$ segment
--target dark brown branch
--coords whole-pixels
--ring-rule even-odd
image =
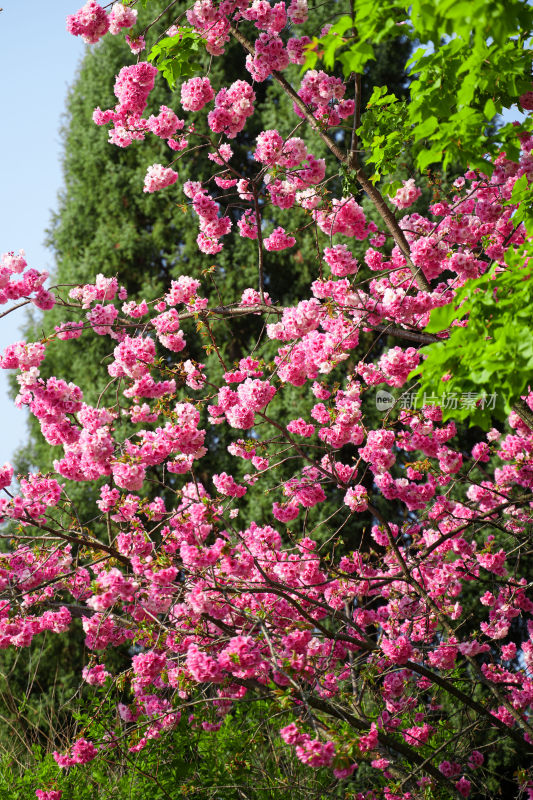
[[[402,338],[411,341],[417,342],[421,344],[430,344],[435,342],[442,341],[437,336],[420,331],[420,332],[397,327],[387,323],[382,323],[377,325],[371,326],[371,329],[399,338]]]
[[[399,564],[406,581],[431,609],[449,636],[455,636],[455,631],[448,621],[446,614],[441,610],[436,602],[428,593],[423,585],[413,577],[405,560],[395,540],[394,536],[388,523],[378,511],[369,504],[369,510],[386,530],[390,546]],[[465,655],[466,659],[478,676],[481,682],[506,709],[511,715],[517,724],[531,735],[533,734],[533,727],[519,713],[499,690],[496,686],[486,679],[479,665],[472,656]],[[505,732],[523,748],[524,744],[523,736],[505,725]]]
[[[533,753],[533,746],[528,746],[520,732],[511,729],[503,722],[493,715],[491,711],[459,689],[448,679],[442,677],[424,666],[409,660],[404,666],[417,674],[427,678],[446,692],[477,713],[486,721],[496,728],[504,735],[512,738],[520,750],[524,752]],[[267,586],[260,586],[255,590],[248,587],[246,591],[252,593],[257,592],[274,594],[282,597],[296,609],[298,613],[320,631],[326,639],[337,641],[344,641],[351,644],[361,650],[368,652],[379,651],[378,645],[366,638],[362,639],[337,631],[330,631],[305,610],[293,595],[306,599],[302,594],[293,588],[289,589],[271,579],[257,562],[256,566],[267,582]],[[203,616],[230,636],[235,635],[235,631],[228,625],[203,613]],[[313,605],[325,608],[325,604],[313,600]],[[409,583],[413,582],[405,564],[405,569],[409,578]],[[343,620],[349,622],[346,617],[342,615]]]
[[[283,308],[278,306],[270,305],[264,303],[260,303],[253,306],[221,306],[202,309],[198,311],[179,313],[179,319],[182,320],[196,318],[205,318],[213,316],[228,318],[243,316],[247,316],[256,313],[275,313],[279,315],[283,314]]]
[[[520,398],[513,406],[513,410],[521,419],[528,428],[533,431],[533,414],[528,406],[525,401]]]
[[[446,787],[452,796],[460,798],[461,796],[455,787],[439,770],[420,755],[412,748],[393,736],[379,729],[378,734],[378,742],[389,751],[394,751],[400,754],[410,761],[422,767],[440,784]],[[314,695],[305,695],[300,692],[292,692],[293,696],[301,702],[308,705],[316,710],[347,723],[353,729],[362,733],[368,731],[368,722],[358,719],[355,715],[344,709],[338,708],[325,700]],[[271,696],[267,688],[254,679],[246,679],[242,678],[234,680],[248,688],[256,691],[265,696]]]
[[[356,74],[354,79],[355,105],[355,109],[349,158],[350,156],[350,167],[356,170],[359,165],[358,154],[358,140],[357,131],[361,124],[361,95],[362,87],[361,74]]]
[[[104,544],[97,540],[90,539],[83,536],[77,536],[66,533],[62,531],[55,530],[39,521],[29,517],[25,517],[22,521],[40,530],[43,530],[62,540],[95,550],[100,550],[107,553],[119,562],[127,566],[131,566],[130,560],[114,548]]]

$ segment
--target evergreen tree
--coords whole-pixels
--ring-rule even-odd
[[[202,277],[211,306],[237,302],[245,288],[257,286],[257,244],[235,234],[216,257],[200,254],[196,243],[197,223],[181,190],[151,194],[140,191],[148,164],[170,162],[175,155],[156,137],[123,150],[108,143],[106,130],[91,123],[93,108],[114,106],[113,81],[125,58],[123,37],[107,37],[96,48],[88,49],[68,94],[62,130],[64,185],[45,240],[54,255],[56,292],[68,302],[68,285],[92,282],[96,273],[116,277],[128,289],[129,299],[159,297],[170,280],[184,274]],[[5,709],[6,723],[0,722],[0,737],[7,745],[11,726],[18,724],[22,702],[27,719],[21,726],[28,743],[45,739],[69,721],[68,705],[60,719],[53,720],[45,713],[55,696],[66,702],[85,659],[81,627],[66,639],[56,636],[42,644],[40,682],[29,680],[36,657],[33,646],[14,663],[11,654],[0,652],[0,668],[8,681],[11,699]],[[308,228],[296,251],[272,252],[265,264],[264,285],[275,304],[289,304],[304,294],[304,288],[322,272],[315,232],[303,210],[294,213],[295,228]],[[50,349],[41,369],[42,378],[58,375],[84,387],[86,403],[97,404],[100,377],[110,356],[108,344],[89,329],[80,338]],[[268,81],[255,85],[258,112],[232,144],[236,169],[244,175],[253,175],[252,151],[259,131],[275,126],[284,138],[292,135],[290,102],[275,84]],[[402,70],[411,43],[400,37],[392,47],[380,46],[378,60],[368,69],[363,85],[363,104],[368,100],[374,85],[387,84],[399,97],[407,91],[407,77]],[[230,370],[264,333],[264,320],[251,316],[232,322],[231,333],[218,353],[187,349],[182,356],[204,362],[220,358]],[[18,471],[49,471],[60,450],[44,442],[36,418],[31,418],[27,445],[17,454]],[[150,96],[149,112],[157,114],[161,105],[168,105],[195,125],[199,146],[211,135],[204,117],[179,111],[179,85],[173,93],[160,77]],[[243,78],[244,58],[240,45],[229,42],[224,59],[215,59],[210,75],[214,86]],[[95,534],[106,534],[95,527],[90,510],[97,498],[98,485],[68,482],[68,492],[77,507],[78,519]],[[227,451],[229,439],[217,438],[210,427],[205,473],[246,470],[244,465],[235,468]],[[204,156],[198,149],[177,165],[181,183],[209,178]],[[43,331],[40,315],[36,312],[24,332],[28,341],[53,332],[52,326],[65,318],[60,308],[47,313],[47,328]],[[367,514],[341,532],[349,550],[359,545],[371,518]],[[306,411],[298,408],[298,391],[292,391],[294,402],[288,410],[273,402],[270,411],[279,420],[297,417]],[[138,10],[141,24],[164,11],[168,2],[154,0],[146,11]],[[325,156],[325,145],[311,131],[306,131],[307,144],[316,157]],[[272,206],[261,209],[271,228],[283,222],[278,209]],[[329,541],[343,521],[336,517],[322,526],[323,541]],[[329,503],[311,520],[314,526],[329,517]],[[61,659],[62,686],[55,686],[54,662]],[[235,226],[243,210],[235,206],[226,209]],[[169,27],[183,10],[179,5],[166,14]],[[222,319],[212,324],[217,341],[224,340],[219,330],[227,325]],[[376,336],[361,336],[361,358]],[[324,23],[331,21],[331,5],[316,10],[324,16]],[[336,196],[342,193],[341,178],[329,187]],[[73,309],[72,319],[84,320],[78,309]],[[352,131],[343,131],[338,136],[348,141]],[[264,508],[270,512],[269,497],[264,496]],[[286,478],[292,476],[290,461],[286,466]],[[219,202],[224,206],[224,192],[218,190]],[[245,521],[248,511],[244,505],[240,519]],[[371,489],[370,475],[361,477]],[[147,32],[147,50],[154,43]],[[216,196],[217,189],[209,182],[209,190]],[[183,327],[193,332],[194,321]]]
[[[62,132],[64,185],[46,240],[56,260],[55,280],[58,286],[89,283],[97,272],[113,276],[126,286],[131,300],[140,295],[149,299],[161,295],[169,280],[185,273],[204,278],[204,289],[214,306],[238,301],[244,289],[257,286],[257,244],[234,233],[217,257],[200,254],[196,242],[197,224],[179,187],[165,195],[140,192],[147,166],[152,163],[168,163],[174,156],[164,142],[153,137],[124,149],[108,144],[106,131],[90,122],[94,108],[114,106],[113,81],[124,59],[124,42],[118,37],[107,37],[95,48],[88,50],[69,94]],[[304,288],[322,272],[315,232],[304,210],[294,210],[295,229],[308,228],[297,251],[271,252],[265,264],[264,284],[274,303],[289,304],[304,294]],[[245,176],[253,173],[251,152],[260,130],[276,126],[283,137],[291,135],[291,103],[277,85],[268,81],[255,85],[258,112],[232,143],[235,168]],[[89,329],[80,340],[63,343],[49,353],[41,371],[43,377],[62,374],[78,385],[96,387],[110,353],[107,344]],[[386,83],[399,97],[407,91],[407,78],[402,69],[411,43],[399,37],[392,47],[379,46],[378,59],[369,67],[362,87],[363,103],[367,101],[374,85]],[[232,336],[219,353],[230,370],[263,332],[263,320],[249,316],[232,325]],[[47,472],[60,450],[45,444],[37,422],[31,418],[28,444],[17,457],[20,472],[29,467]],[[179,112],[179,85],[173,93],[160,77],[150,96],[149,111],[156,114],[162,104],[176,109],[188,124],[194,121],[199,146],[210,133],[204,116]],[[244,58],[240,44],[229,42],[225,57],[214,61],[210,72],[213,85],[243,78]],[[181,182],[209,179],[204,155],[199,149],[177,164]],[[77,503],[80,520],[91,525],[88,509],[95,499],[95,485],[69,484],[70,497]],[[217,472],[229,469],[228,440],[210,441],[206,475],[214,458]],[[140,14],[141,24],[165,10],[167,4],[157,0]],[[325,146],[313,132],[306,132],[309,149],[318,157],[325,156]],[[273,228],[283,222],[278,208],[269,205],[261,211]],[[41,318],[36,314],[25,334],[28,341],[42,335]],[[182,357],[214,362],[219,356],[187,349]],[[333,8],[327,5],[316,12],[324,15],[323,24],[334,20]],[[233,206],[227,209],[235,227],[243,209]],[[166,14],[169,27],[183,10],[179,5]],[[85,392],[85,402],[95,404],[98,400],[97,390]],[[223,338],[217,326],[228,329],[224,320],[212,324],[217,340]],[[374,336],[362,337],[361,356],[367,351]],[[340,180],[328,189],[337,197],[342,191]],[[280,420],[286,412],[274,402],[272,409]],[[55,311],[47,315],[47,334],[51,332]],[[295,392],[295,403],[289,413],[299,416]],[[219,201],[224,208],[224,192],[218,189]],[[217,189],[209,182],[209,190],[216,196]],[[66,300],[68,288],[58,290]],[[184,329],[194,330],[192,320]],[[148,50],[151,43],[149,30],[147,37]],[[351,137],[351,130],[339,134]],[[299,67],[292,68],[296,79]]]

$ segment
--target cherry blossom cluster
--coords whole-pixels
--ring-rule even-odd
[[[142,116],[146,108],[149,95],[154,86],[157,69],[146,61],[134,65],[123,67],[116,78],[114,89],[118,102],[114,110],[110,109],[103,111],[98,107],[94,110],[93,119],[96,124],[102,126],[112,122],[114,126],[109,135],[109,142],[123,148],[127,147],[135,140],[145,140],[146,133],[150,132],[161,139],[165,139],[172,150],[183,150],[187,145],[187,139],[181,135],[175,138],[177,132],[183,130],[185,123],[168,107],[164,105],[160,107],[158,115],[151,115],[147,118]]]
[[[410,207],[421,195],[421,191],[415,184],[414,178],[411,178],[406,181],[403,181],[403,186],[398,189],[391,201],[398,209],[404,209]]]
[[[20,545],[0,556],[0,647],[26,647],[42,631],[65,632],[79,610],[91,659],[82,676],[89,686],[108,692],[116,681],[109,650],[130,643],[131,667],[123,677],[113,732],[134,754],[185,720],[182,710],[190,705],[189,725],[216,731],[240,699],[269,696],[280,700],[279,740],[310,768],[331,770],[336,781],[348,780],[362,762],[371,770],[373,789],[361,798],[407,799],[397,780],[466,797],[481,786],[485,759],[479,737],[500,737],[528,753],[533,743],[533,608],[525,554],[533,504],[533,429],[513,410],[506,429],[478,435],[470,453],[457,441],[457,427],[434,405],[379,414],[368,405],[376,386],[403,388],[422,357],[415,344],[433,309],[455,303],[457,290],[495,265],[506,271],[506,254],[526,241],[525,226],[516,223],[513,189],[521,175],[533,181],[533,137],[522,136],[518,161],[499,155],[490,176],[471,169],[456,180],[451,195],[438,197],[424,213],[408,212],[422,194],[412,177],[393,195],[379,228],[347,182],[342,190],[328,180],[339,172],[309,152],[305,138],[265,129],[250,146],[246,175],[233,166],[231,145],[255,110],[253,83],[243,80],[216,89],[205,75],[182,83],[180,97],[185,113],[205,112],[212,135],[201,140],[217,172],[209,189],[197,180],[180,186],[199,221],[198,247],[203,254],[217,254],[234,232],[258,242],[260,289],[248,289],[222,309],[200,294],[201,281],[192,274],[178,277],[157,300],[131,299],[116,278],[98,275],[94,283],[70,290],[69,317],[44,341],[13,343],[0,357],[1,368],[19,370],[17,403],[36,417],[47,444],[63,448],[51,474],[21,476],[14,492],[12,465],[0,468],[0,516],[30,530],[58,531],[52,547]],[[262,82],[304,59],[310,38],[286,35],[309,16],[305,0],[271,4],[260,0],[196,0],[186,17],[213,56],[221,55],[230,36],[252,31],[245,64],[253,82]],[[116,108],[94,113],[97,125],[113,124],[110,141],[123,147],[151,133],[186,153],[185,124],[168,105],[144,117],[158,72],[148,61],[121,68],[115,83]],[[270,252],[295,247],[301,234],[288,222],[269,229],[271,204],[284,213],[297,205],[316,231],[316,265],[308,295],[282,307],[275,305],[278,288],[263,281]],[[77,337],[85,329],[110,341],[99,403],[89,406],[80,387],[61,377],[40,376],[49,343]],[[310,69],[290,94],[296,114],[324,136],[354,115],[355,106],[342,79]],[[191,330],[212,332],[211,321],[249,314],[263,330],[254,350],[227,364],[214,338],[203,348],[219,357],[199,364],[186,350]],[[98,481],[95,504],[109,532],[105,540],[57,522],[69,504],[65,481]],[[116,3],[109,14],[91,0],[68,20],[69,31],[91,42],[135,23],[133,11]],[[46,274],[27,271],[23,253],[2,258],[0,280],[7,299],[29,298],[45,309],[54,301],[39,294]],[[89,733],[53,756],[63,770],[94,760],[108,743]],[[145,192],[166,190],[180,180],[173,168],[156,163],[147,169]],[[468,731],[436,724],[438,713],[458,704],[472,722]],[[210,472],[201,459],[222,441],[227,443],[227,467]],[[359,347],[390,328],[409,345]],[[360,546],[348,551],[339,539],[353,528],[365,530]],[[526,391],[521,401],[533,413],[533,391]],[[226,192],[239,211],[225,210]],[[323,544],[327,523],[334,541]]]
[[[200,222],[200,232],[197,238],[198,247],[204,254],[215,254],[221,250],[223,246],[220,239],[230,231],[232,224],[230,216],[219,216],[220,206],[198,182],[189,181],[184,184],[184,192],[191,199],[194,212],[198,215]]]
[[[28,269],[24,250],[20,250],[18,254],[12,252],[4,253],[0,258],[0,304],[5,304],[11,300],[30,299],[33,304],[43,310],[48,310],[54,306],[55,298],[53,292],[46,290],[43,285],[48,277],[48,272],[44,271],[40,272],[34,269]],[[16,276],[21,276],[17,281]]]
[[[48,583],[46,597],[64,602],[65,590],[87,607],[83,622],[88,647],[100,653],[135,636],[135,621],[166,614],[173,630],[162,649],[147,643],[132,659],[134,701],[119,711],[122,726],[147,721],[146,733],[129,744],[134,753],[180,720],[161,692],[176,689],[184,702],[195,697],[195,687],[211,684],[219,697],[214,718],[206,712],[200,724],[215,730],[234,703],[248,692],[238,681],[274,682],[282,689],[294,681],[323,700],[342,697],[352,679],[354,654],[366,643],[366,665],[383,675],[382,712],[355,741],[359,759],[381,747],[387,736],[399,734],[414,751],[430,747],[436,732],[419,699],[433,670],[439,681],[466,658],[499,694],[487,713],[500,730],[514,730],[521,720],[528,724],[533,643],[506,641],[513,621],[519,617],[533,633],[526,579],[513,572],[513,583],[482,592],[479,605],[485,610],[478,632],[461,636],[451,627],[462,620],[461,596],[467,582],[485,575],[508,579],[511,558],[490,533],[479,540],[464,531],[507,501],[502,526],[516,536],[529,521],[528,509],[512,502],[516,492],[533,487],[533,433],[515,413],[509,419],[513,433],[503,436],[493,431],[475,446],[471,457],[481,464],[496,455],[501,463],[488,479],[469,487],[465,501],[452,500],[445,493],[463,467],[464,453],[449,445],[457,430],[434,405],[417,412],[401,411],[390,426],[367,429],[362,401],[367,385],[403,386],[420,357],[416,348],[395,346],[373,361],[362,361],[338,384],[338,369],[358,347],[360,329],[391,318],[420,327],[430,308],[453,299],[452,288],[408,295],[408,276],[397,252],[398,272],[382,279],[390,284],[383,294],[373,279],[368,294],[349,283],[359,264],[345,246],[324,247],[324,259],[334,277],[313,282],[313,297],[283,309],[278,322],[267,323],[268,340],[279,342],[274,373],[267,373],[258,358],[247,357],[221,375],[208,422],[241,431],[272,423],[268,407],[285,386],[310,387],[315,400],[308,414],[288,422],[284,438],[300,454],[302,441],[314,443],[313,466],[303,461],[272,500],[272,520],[285,525],[321,506],[340,487],[347,515],[368,513],[375,491],[388,501],[402,504],[409,515],[403,526],[383,520],[372,526],[371,537],[384,552],[379,561],[364,561],[358,552],[324,563],[315,540],[307,534],[294,548],[285,546],[279,532],[264,521],[235,530],[235,507],[270,470],[271,458],[259,440],[238,440],[228,450],[256,470],[240,481],[228,471],[212,475],[214,495],[197,480],[181,485],[176,506],[168,509],[160,497],[147,505],[144,486],[150,470],[163,463],[171,475],[187,474],[205,453],[206,429],[201,427],[201,412],[177,392],[176,381],[156,379],[156,343],[177,355],[186,347],[177,306],[199,311],[207,308],[197,279],[183,275],[157,303],[126,303],[129,320],[140,329],[125,333],[116,303],[127,298],[115,279],[99,276],[94,284],[70,290],[95,332],[116,341],[108,376],[122,383],[122,395],[132,404],[121,412],[149,426],[124,439],[115,439],[116,410],[87,406],[80,388],[54,377],[45,381],[38,375],[47,344],[18,342],[2,355],[2,367],[21,370],[19,404],[29,405],[50,444],[62,444],[65,456],[54,463],[57,474],[74,481],[109,478],[97,506],[118,526],[115,546],[120,566],[101,563],[79,568],[66,580],[58,580],[72,565],[67,547],[44,570],[29,560],[32,550],[19,548],[5,573],[6,589],[15,579],[31,605],[43,598],[40,583]],[[332,768],[339,780],[349,776],[357,763],[341,741],[289,726],[281,729],[281,737],[310,768]],[[14,498],[2,500],[2,516],[38,525],[62,499],[62,487],[56,479],[29,475]],[[65,630],[71,622],[68,611],[12,615],[7,604],[1,626],[4,646],[27,646],[42,630]],[[481,205],[485,237],[506,217],[486,210],[484,199],[494,186],[495,198],[509,191],[518,170],[501,162],[495,178],[470,180]],[[439,772],[467,797],[480,758],[472,756],[466,762],[439,760]],[[338,205],[341,224],[363,240],[369,234],[362,210],[351,200]],[[82,738],[67,752],[55,756],[64,769],[97,757],[99,744]],[[218,221],[219,206],[200,185],[186,187],[200,219]],[[349,605],[355,595],[359,599],[344,627],[341,645],[321,622]],[[404,284],[403,297],[421,305],[398,304],[395,317],[384,312],[386,292]],[[83,676],[95,688],[114,679],[103,658]],[[193,391],[204,386],[203,365],[182,361]],[[477,204],[469,204],[464,236],[477,229]],[[240,307],[261,304],[260,293],[248,289]],[[387,758],[372,758],[371,766],[387,780]],[[267,623],[267,640],[256,632],[258,611]],[[110,611],[132,616],[131,626],[107,616]],[[160,549],[149,534],[153,524],[161,526]],[[1,473],[4,486],[11,484],[13,470],[6,464]],[[347,445],[356,449],[357,457],[347,462],[341,451]],[[277,140],[261,139],[261,159]],[[452,215],[441,241],[457,229]],[[527,665],[525,670],[510,668],[513,661]],[[378,643],[371,636],[377,625],[381,632]],[[425,229],[422,216],[410,222]],[[525,399],[533,411],[533,393]]]
[[[134,27],[137,19],[137,11],[119,2],[114,3],[109,14],[94,0],[88,0],[85,5],[74,14],[67,17],[67,31],[76,36],[81,36],[85,43],[94,44],[108,32],[116,36],[122,29]]]
[[[308,70],[305,74],[298,94],[305,103],[312,111],[315,118],[324,122],[331,126],[338,126],[342,120],[353,116],[355,109],[355,100],[343,100],[346,88],[342,80],[334,77],[322,71]],[[293,109],[297,115],[303,117],[302,111],[299,106],[295,104]]]

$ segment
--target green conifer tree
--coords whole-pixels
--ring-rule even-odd
[[[113,91],[114,76],[125,61],[123,37],[106,37],[95,49],[88,49],[68,94],[62,129],[64,185],[47,234],[47,244],[55,256],[57,293],[68,301],[68,285],[91,283],[97,273],[115,277],[127,287],[130,299],[159,297],[171,279],[186,274],[203,279],[204,290],[213,306],[237,301],[246,287],[257,287],[257,243],[241,238],[234,229],[242,210],[235,206],[227,207],[234,226],[223,251],[214,257],[201,254],[196,244],[197,222],[178,185],[165,193],[148,194],[141,191],[146,170],[151,163],[169,163],[174,156],[165,143],[153,137],[124,149],[109,144],[106,130],[92,123],[94,107],[111,108],[117,103]],[[8,742],[12,725],[17,723],[20,703],[24,703],[26,738],[41,741],[69,719],[69,711],[56,722],[45,712],[59,693],[63,702],[73,688],[85,659],[81,624],[77,632],[42,643],[40,679],[33,682],[29,679],[35,659],[34,645],[13,664],[11,655],[0,652],[0,670],[8,683],[13,700],[5,708],[6,723],[0,719],[0,741]],[[304,288],[322,272],[314,229],[304,211],[296,209],[293,216],[294,229],[308,228],[296,252],[269,253],[265,263],[265,287],[275,303],[288,304],[304,296]],[[80,338],[49,349],[41,370],[43,378],[55,375],[82,386],[86,403],[98,403],[97,389],[110,358],[109,345],[90,330]],[[236,168],[247,176],[255,172],[251,154],[259,131],[275,127],[285,137],[292,135],[294,120],[289,99],[270,81],[255,85],[258,112],[232,144]],[[250,316],[231,326],[232,338],[224,337],[224,320],[214,323],[214,336],[223,343],[218,355],[188,348],[183,355],[205,362],[221,357],[229,369],[250,349],[250,342],[264,335],[264,319]],[[369,98],[373,85],[386,83],[399,97],[407,91],[407,79],[402,69],[410,43],[399,38],[393,47],[381,47],[378,61],[369,68],[363,87],[363,103]],[[31,417],[27,443],[17,456],[17,471],[38,470],[46,472],[62,453],[44,442],[37,420]],[[204,115],[188,115],[179,108],[179,86],[172,92],[160,77],[149,99],[149,113],[156,113],[164,103],[195,124],[199,144],[210,134]],[[205,473],[245,470],[228,455],[227,445],[238,436],[211,429]],[[230,42],[224,59],[216,59],[209,75],[214,86],[245,78],[243,49]],[[93,520],[97,485],[67,482],[69,495],[76,504],[79,520],[97,534]],[[216,197],[206,156],[199,149],[177,163],[181,185],[187,180],[203,180]],[[47,312],[47,329],[43,331],[40,315],[36,311],[23,334],[31,342],[51,333],[54,325],[65,319],[64,309]],[[357,546],[371,519],[360,515],[357,525],[347,526],[342,533],[349,550]],[[272,413],[281,421],[304,415],[296,389],[290,409],[272,404]],[[323,143],[310,131],[299,129],[294,135],[302,136],[315,157],[325,156]],[[139,13],[140,26],[166,9],[165,0],[155,0]],[[262,209],[269,229],[284,222],[274,206]],[[324,541],[329,539],[341,522],[335,519],[323,526]],[[55,686],[53,663],[61,658],[62,687]],[[334,197],[342,195],[342,178],[327,187]],[[331,21],[332,7],[327,4],[316,12],[324,14],[324,23]],[[183,8],[175,6],[167,15],[169,27]],[[374,337],[362,337],[361,354],[367,351]],[[271,500],[264,496],[265,520],[271,517]],[[329,516],[329,507],[320,508],[320,520]],[[239,521],[245,525],[247,511],[244,505]],[[85,319],[74,308],[72,319]],[[286,478],[291,476],[291,464],[286,465]],[[339,141],[352,134],[340,131]],[[147,32],[148,49],[154,43]],[[184,329],[194,331],[192,320]],[[69,668],[62,647],[68,652]]]

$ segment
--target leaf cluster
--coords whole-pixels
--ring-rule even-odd
[[[422,171],[432,164],[438,164],[444,169],[457,164],[491,170],[487,154],[493,155],[502,144],[510,158],[517,155],[516,130],[510,127],[497,130],[493,123],[497,115],[517,102],[519,96],[530,89],[532,60],[530,34],[533,27],[533,8],[520,0],[477,0],[461,2],[446,0],[407,2],[398,0],[377,4],[364,0],[353,0],[352,15],[342,15],[323,36],[314,38],[307,47],[303,71],[316,67],[321,60],[327,70],[333,71],[337,62],[346,80],[355,73],[362,74],[370,61],[376,58],[376,45],[398,36],[399,30],[419,46],[404,64],[411,76],[410,101],[402,111],[401,132],[406,142],[411,141],[417,167]],[[367,135],[376,120],[375,103],[363,113],[361,134],[364,138],[368,156],[374,164],[376,145],[379,159],[383,158],[381,136],[398,138],[398,113],[393,104],[380,112],[377,142]]]
[[[455,392],[460,396],[468,392],[487,397],[492,396],[497,386],[498,392],[494,410],[483,399],[478,405],[444,406],[444,417],[470,421],[485,428],[490,427],[492,414],[503,421],[530,382],[533,365],[533,342],[530,335],[531,273],[528,261],[531,245],[527,243],[523,248],[511,249],[506,254],[507,269],[494,265],[481,277],[467,282],[457,293],[453,303],[433,310],[425,331],[434,334],[449,331],[448,338],[422,348],[425,359],[410,377],[420,376],[419,399],[430,396],[442,398]],[[443,383],[442,376],[451,376]],[[461,323],[468,322],[464,328]]]
[[[181,79],[186,79],[196,74],[202,70],[201,55],[205,50],[205,41],[196,30],[190,27],[180,27],[175,35],[165,37],[153,45],[148,56],[148,61],[152,62],[168,83],[170,89],[174,89],[177,81]]]

